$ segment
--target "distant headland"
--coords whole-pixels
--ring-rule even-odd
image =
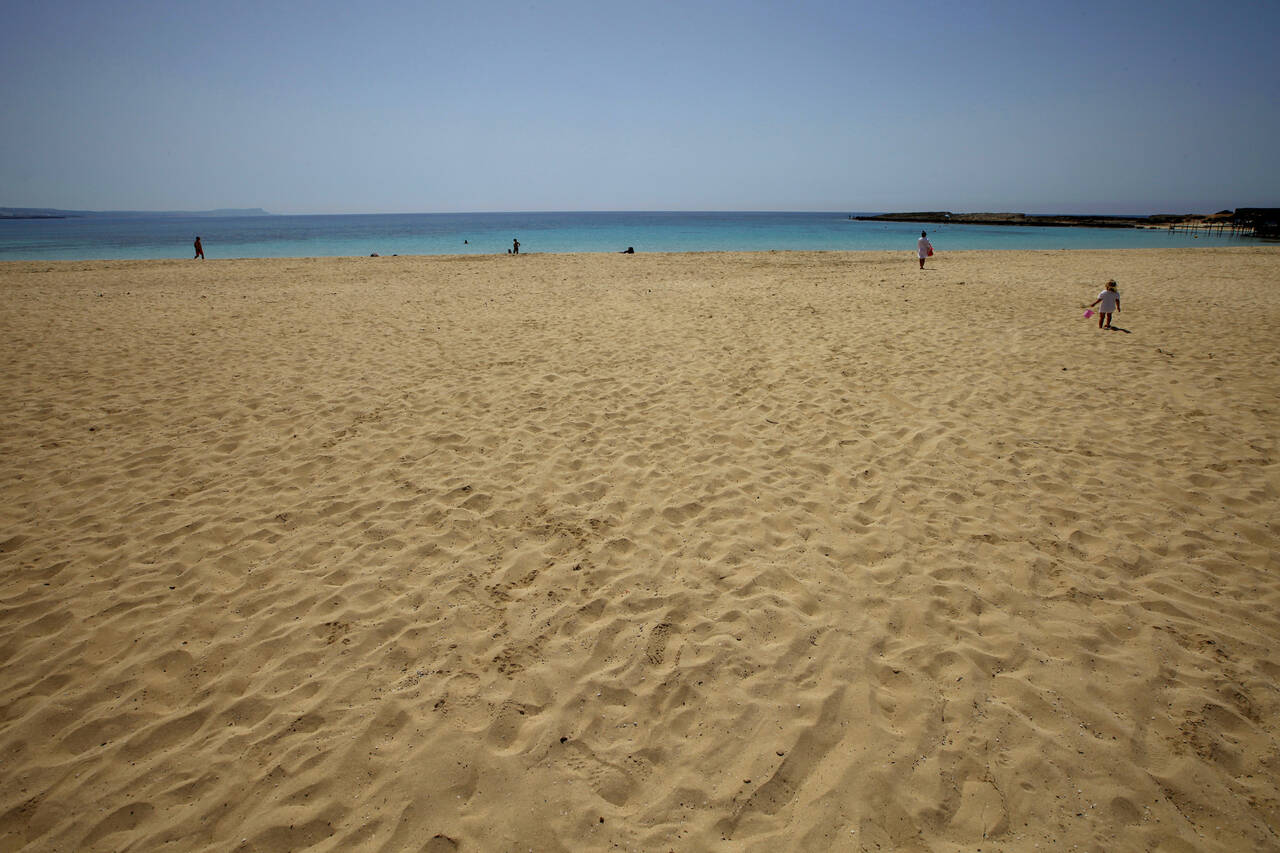
[[[142,218],[167,217],[206,218],[268,216],[273,215],[261,208],[231,209],[219,209],[203,211],[97,211],[32,208],[0,207],[0,219],[58,219],[81,218]]]
[[[935,210],[859,216],[851,215],[849,219],[859,219],[868,222],[911,222],[953,225],[1037,225],[1044,228],[1168,228],[1177,231],[1208,229],[1254,232],[1261,236],[1269,231],[1274,232],[1277,210],[1273,207],[1241,207],[1237,210],[1221,210],[1214,214],[1157,214],[1149,216],[1121,216],[1041,214],[988,213],[957,214],[947,210]]]
[[[1127,228],[1181,221],[1187,217],[1180,216],[1140,217],[1090,215],[1030,215],[1022,213],[955,213],[947,211],[928,211],[924,212],[905,212],[855,216],[853,219],[871,221],[914,222],[936,224],[966,224],[1059,227],[1096,227]]]

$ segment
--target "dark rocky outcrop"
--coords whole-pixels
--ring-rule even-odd
[[[950,224],[970,224],[1018,226],[1114,228],[1148,227],[1205,220],[1210,217],[1197,214],[1164,214],[1141,217],[1088,215],[1031,215],[1020,213],[963,213],[941,212],[907,212],[853,217],[858,220]]]
[[[1031,215],[1020,213],[963,213],[941,212],[909,212],[905,213],[892,213],[870,216],[855,216],[857,220],[930,223],[939,224],[970,224],[1020,226],[1059,227],[1128,228],[1161,224],[1156,217],[1089,216],[1071,215]],[[1190,217],[1170,216],[1167,221],[1184,221]]]

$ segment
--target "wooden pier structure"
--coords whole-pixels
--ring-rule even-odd
[[[1220,235],[1225,234],[1244,237],[1280,237],[1280,208],[1240,208],[1228,214],[1225,212],[1201,219],[1169,223],[1166,227],[1170,232],[1201,233]]]
[[[1219,235],[1228,234],[1233,236],[1250,237],[1254,236],[1254,225],[1250,223],[1238,222],[1234,218],[1230,219],[1203,221],[1192,221],[1168,224],[1167,231],[1177,233],[1208,234]]]
[[[1267,238],[1280,238],[1280,208],[1237,208],[1232,218],[1246,224],[1251,228],[1253,236]]]

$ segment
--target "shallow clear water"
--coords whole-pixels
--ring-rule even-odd
[[[913,253],[920,224],[853,221],[844,213],[597,212],[566,213],[388,214],[243,217],[97,217],[33,220],[0,220],[0,260],[158,259],[192,257],[192,241],[199,235],[208,258],[302,257],[387,255],[502,254],[511,248],[513,238],[520,239],[522,253],[617,252],[632,246],[639,252],[787,250],[897,250]],[[1151,248],[1256,244],[1252,238],[1171,233],[1166,230],[1011,227],[967,225],[924,225],[936,250],[999,249],[1018,250]]]

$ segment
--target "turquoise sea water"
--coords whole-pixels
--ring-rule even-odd
[[[657,212],[585,213],[512,213],[333,215],[244,217],[95,217],[35,220],[0,220],[0,260],[156,259],[193,257],[192,241],[200,235],[207,258],[300,257],[390,255],[503,254],[518,237],[522,253],[617,252],[633,246],[637,252],[792,250],[893,250],[914,253],[919,224],[853,221],[847,213]],[[938,252],[978,249],[1028,250],[1152,248],[1254,244],[1253,238],[1172,233],[1160,230],[1015,227],[962,225],[924,225]]]

